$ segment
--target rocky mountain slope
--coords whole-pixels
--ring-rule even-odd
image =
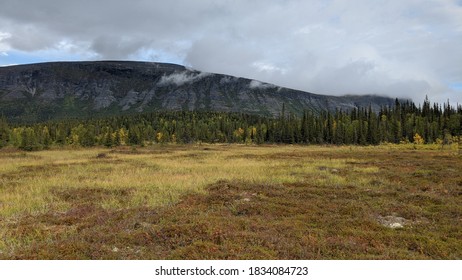
[[[160,63],[119,61],[103,61],[99,62],[58,62],[0,67],[0,113],[11,120],[31,122],[70,117],[104,116],[125,113],[148,112],[162,110],[201,110],[250,113],[276,117],[281,111],[284,103],[286,111],[300,113],[305,109],[314,111],[342,109],[347,110],[360,106],[371,106],[375,111],[384,105],[393,105],[394,99],[375,96],[350,96],[338,97],[315,94],[286,88],[254,80],[225,75],[202,72],[186,68],[180,65]]]

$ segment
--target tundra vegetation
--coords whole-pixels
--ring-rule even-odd
[[[9,146],[0,150],[0,259],[462,259],[462,159],[456,143],[446,146],[423,144],[417,136],[413,144],[385,144],[376,146],[200,144],[155,144],[146,146],[88,147],[73,146],[57,147],[39,151],[25,151]]]
[[[462,259],[462,159],[461,150],[462,106],[432,105],[427,98],[422,106],[396,100],[395,107],[384,107],[378,112],[366,108],[345,112],[306,112],[299,116],[285,113],[284,106],[279,117],[273,118],[235,113],[201,112],[162,112],[101,118],[52,120],[40,123],[14,123],[0,117],[0,246],[0,259]]]

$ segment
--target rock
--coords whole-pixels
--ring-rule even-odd
[[[399,223],[395,222],[397,223],[392,223],[388,225],[388,227],[394,229],[398,228],[402,228],[404,227],[403,224]]]
[[[388,215],[390,216],[379,216],[378,215],[377,220],[382,226],[393,229],[399,229],[404,228],[405,225],[409,223],[409,221],[402,217],[397,216],[393,215]]]
[[[369,95],[359,96],[327,96],[277,86],[249,79],[202,72],[174,64],[121,61],[96,61],[94,62],[58,62],[0,67],[0,110],[7,118],[19,121],[30,119],[37,121],[50,120],[64,115],[70,117],[83,117],[97,114],[116,115],[123,112],[152,112],[160,110],[204,110],[245,113],[276,117],[281,113],[282,105],[286,104],[286,110],[299,115],[305,110],[312,110],[316,112],[327,110],[333,111],[338,110],[348,111],[354,108],[370,106],[375,112],[384,106],[391,106],[395,103],[393,98]],[[33,116],[27,109],[32,107],[37,110]]]

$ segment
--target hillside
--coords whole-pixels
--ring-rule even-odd
[[[393,105],[394,99],[375,96],[348,96],[340,97],[321,95],[286,88],[254,80],[226,75],[202,72],[190,69],[180,65],[160,63],[120,61],[102,61],[100,62],[58,62],[0,67],[0,113],[12,121],[31,122],[72,117],[83,117],[117,115],[124,113],[163,111],[194,110],[249,113],[267,116],[277,116],[281,111],[284,104],[287,111],[299,114],[305,110],[319,111],[340,109],[344,110],[371,105],[375,111],[384,105]]]

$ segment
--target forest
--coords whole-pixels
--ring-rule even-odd
[[[299,116],[287,112],[283,104],[279,117],[273,118],[237,113],[207,112],[195,111],[160,112],[90,119],[75,119],[57,120],[33,124],[9,123],[5,117],[0,117],[0,147],[10,146],[29,151],[45,149],[54,146],[74,146],[89,147],[93,146],[148,145],[156,143],[238,143],[254,144],[273,143],[299,144],[371,145],[377,145],[383,143],[448,144],[460,141],[462,132],[462,105],[452,106],[448,102],[443,104],[432,103],[426,98],[421,106],[409,101],[400,102],[397,98],[394,106],[384,107],[377,113],[370,108],[361,108],[348,111],[323,112],[317,113],[306,111]]]

